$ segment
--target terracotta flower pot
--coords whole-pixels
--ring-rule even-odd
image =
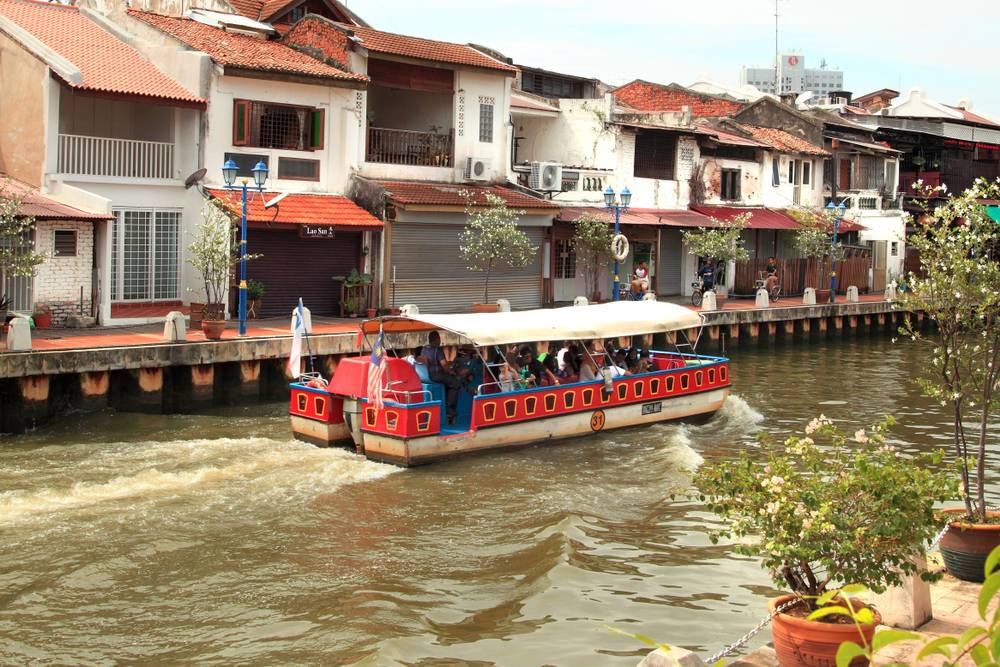
[[[831,294],[831,289],[815,289],[816,300],[817,304],[829,303]]]
[[[494,303],[473,303],[473,313],[483,313],[498,312],[499,308],[498,304]]]
[[[37,313],[32,315],[36,328],[41,329],[47,329],[51,327],[52,317],[52,313]]]
[[[940,543],[940,548],[948,573],[962,580],[972,582],[984,582],[985,561],[990,552],[1000,544],[1000,524],[979,524],[969,523],[961,520],[965,515],[965,508],[944,510],[939,513],[943,516],[953,516],[956,520],[950,522],[947,531]],[[1000,518],[1000,512],[990,511],[986,514],[992,518]]]
[[[202,331],[207,339],[216,340],[220,340],[226,325],[225,320],[203,320],[201,324]]]
[[[857,628],[853,623],[827,623],[816,621],[811,621],[784,613],[779,613],[772,622],[772,638],[778,662],[781,667],[836,667],[836,653],[842,642],[851,641],[861,644],[862,640]],[[880,613],[873,609],[875,622],[871,625],[862,626],[862,632],[866,640],[870,642],[881,619]],[[775,608],[793,599],[793,595],[784,595],[769,601],[769,609],[772,613]],[[861,656],[850,663],[852,667],[866,667],[870,662]]]

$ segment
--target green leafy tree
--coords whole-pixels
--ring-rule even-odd
[[[914,573],[917,568],[912,559],[936,533],[935,503],[956,497],[958,485],[952,474],[938,468],[944,453],[926,453],[913,456],[904,455],[885,438],[891,419],[868,430],[859,430],[849,437],[822,415],[805,427],[805,436],[792,436],[779,445],[763,438],[766,457],[744,452],[737,458],[704,465],[694,479],[702,500],[727,522],[727,529],[712,535],[714,541],[724,534],[738,539],[737,553],[759,557],[775,583],[803,596],[812,608],[832,583],[861,583],[876,591],[901,583],[901,575]]]
[[[986,489],[986,456],[991,417],[1000,409],[1000,238],[1000,225],[987,215],[982,199],[1000,199],[1000,179],[991,183],[979,178],[972,187],[921,217],[925,222],[908,239],[910,245],[919,251],[923,275],[909,274],[906,280],[907,290],[900,295],[900,308],[906,312],[924,311],[936,324],[934,333],[924,338],[909,318],[900,331],[913,339],[927,344],[931,363],[919,382],[925,394],[950,409],[954,454],[959,466],[964,500],[969,519],[981,523],[987,522]]]
[[[35,229],[35,218],[21,214],[24,196],[15,190],[9,179],[0,186],[0,277],[8,276],[34,276],[38,265],[45,261],[47,255],[33,250],[29,241],[31,232]]]
[[[834,230],[834,214],[825,210],[809,209],[790,209],[788,214],[799,223],[800,227],[795,233],[794,242],[795,249],[804,257],[822,259],[829,257],[836,260],[843,257],[843,245],[839,242],[833,245],[832,238]]]
[[[205,312],[205,319],[221,319],[224,315],[229,286],[235,268],[242,259],[237,227],[225,203],[215,200],[205,202],[202,211],[202,220],[189,247],[190,256],[187,262],[201,274],[207,302]],[[260,256],[247,254],[246,259],[251,260]]]
[[[589,212],[584,212],[574,223],[575,231],[573,241],[573,245],[577,260],[584,274],[585,282],[589,291],[588,297],[592,299],[600,299],[600,277],[602,268],[607,265],[611,257],[611,251],[613,237],[610,226],[610,218],[606,215]]]
[[[516,269],[525,268],[539,248],[531,244],[527,234],[517,226],[517,221],[524,211],[509,208],[502,197],[488,192],[484,194],[485,207],[480,205],[471,193],[463,190],[462,194],[466,201],[467,224],[459,236],[461,255],[470,271],[485,273],[484,290],[484,303],[489,303],[489,281],[492,273],[499,265]]]
[[[742,234],[749,224],[752,214],[748,212],[738,215],[728,222],[710,218],[713,226],[700,228],[695,232],[682,231],[684,240],[693,255],[715,260],[714,284],[718,284],[722,271],[729,262],[748,261],[749,253],[743,241]]]

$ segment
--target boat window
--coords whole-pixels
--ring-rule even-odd
[[[417,413],[416,418],[417,427],[418,431],[425,431],[429,430],[432,413],[425,410]]]
[[[504,402],[504,411],[507,418],[512,418],[515,416],[516,412],[517,401],[515,399],[511,399]]]
[[[643,396],[645,387],[645,381],[637,381],[634,385],[634,392],[636,398],[640,398]]]
[[[689,374],[686,373],[681,375],[680,380],[680,386],[682,391],[688,389],[689,385],[690,378]]]
[[[592,388],[587,388],[582,391],[582,398],[584,406],[589,406],[593,403],[594,391]]]
[[[386,426],[387,430],[392,431],[396,431],[398,424],[398,413],[394,411],[386,411]]]
[[[719,368],[719,372],[720,380],[724,382],[727,380],[728,372],[728,370],[726,366],[722,366]]]
[[[675,382],[675,377],[671,376],[666,379],[666,392],[671,394],[674,390]]]
[[[529,416],[534,415],[537,405],[537,397],[532,396],[525,399],[525,404],[526,414]]]
[[[572,409],[575,404],[575,398],[576,396],[574,391],[570,390],[563,394],[564,406],[567,409]]]
[[[655,396],[660,393],[661,384],[661,380],[659,378],[655,378],[650,381],[650,387],[651,395]]]
[[[483,405],[484,411],[484,419],[487,421],[493,421],[496,416],[496,409],[497,405],[496,402],[490,402]]]
[[[556,395],[553,393],[549,393],[544,396],[545,411],[550,412],[554,410],[556,405]]]
[[[308,398],[306,394],[300,393],[297,397],[297,408],[300,413],[304,413],[306,410],[308,402]]]
[[[367,408],[365,411],[365,422],[368,427],[374,427],[376,423],[376,412],[374,408]]]
[[[316,416],[322,416],[325,414],[326,404],[326,398],[316,396],[314,399],[314,408]]]
[[[617,388],[617,395],[619,400],[623,400],[627,398],[628,385],[625,383],[620,383]]]
[[[698,387],[702,387],[704,380],[704,373],[701,371],[697,371],[695,374],[695,385]]]
[[[708,380],[709,384],[715,384],[716,380],[716,373],[715,369],[709,369],[708,374]]]

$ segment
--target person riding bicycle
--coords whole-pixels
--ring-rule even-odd
[[[766,275],[765,282],[765,288],[769,294],[774,292],[775,288],[779,283],[778,267],[776,259],[773,256],[768,258],[765,270]]]

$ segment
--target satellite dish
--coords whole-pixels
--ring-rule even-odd
[[[269,201],[264,202],[264,209],[270,208],[275,206],[286,197],[288,196],[289,192],[282,192]]]
[[[202,181],[207,173],[207,168],[201,168],[191,174],[185,179],[184,184],[185,189],[189,189]]]

